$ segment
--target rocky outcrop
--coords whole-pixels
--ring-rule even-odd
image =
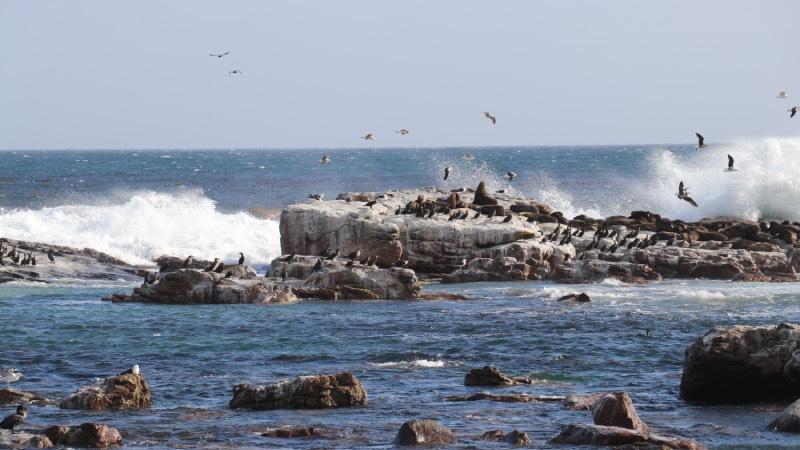
[[[118,445],[122,445],[123,441],[121,435],[117,429],[101,424],[93,423],[85,423],[76,427],[72,427],[61,425],[52,426],[45,429],[42,433],[54,444],[60,446],[98,448],[104,448]]]
[[[516,430],[506,433],[501,430],[493,430],[485,433],[480,437],[485,440],[504,442],[514,445],[525,446],[531,445],[531,441],[527,433]]]
[[[800,351],[798,345],[800,338],[800,326],[786,323],[775,326],[747,326],[715,327],[686,348],[684,359],[683,372],[680,388],[682,397],[688,401],[711,403],[737,403],[756,402],[779,399],[794,399],[800,396]]]
[[[624,392],[613,392],[605,395],[597,400],[592,407],[592,416],[594,424],[599,425],[612,426],[626,428],[638,431],[644,433],[648,433],[648,427],[640,418],[628,394]]]
[[[452,431],[447,428],[437,421],[429,419],[408,421],[403,424],[397,434],[395,441],[396,445],[405,446],[431,445],[452,444],[456,442],[456,438]]]
[[[278,281],[256,276],[252,270],[245,266],[231,266],[222,274],[191,269],[183,269],[162,273],[159,281],[153,284],[145,284],[135,289],[131,295],[118,294],[111,297],[112,302],[134,302],[172,304],[238,304],[247,303],[251,304],[292,303],[297,302],[298,298]]]
[[[324,262],[321,270],[312,273],[313,266],[319,261],[319,257],[295,257],[294,262],[289,263],[279,260],[273,261],[274,270],[285,270],[293,274],[298,273],[302,275],[308,273],[303,284],[305,289],[314,290],[325,290],[335,292],[335,299],[414,299],[420,297],[421,285],[413,270],[399,267],[383,268],[354,263],[352,267],[346,267],[347,260],[338,259]]]
[[[464,386],[508,386],[520,384],[531,384],[535,381],[529,378],[517,377],[509,377],[504,374],[494,366],[485,366],[481,368],[473,368],[465,375]]]
[[[471,260],[465,268],[457,270],[450,274],[444,276],[441,282],[446,283],[482,282],[489,281],[523,281],[528,279],[533,273],[533,267],[523,262],[518,262],[516,258],[510,257],[498,257],[494,259],[486,258],[478,258]]]
[[[460,396],[458,395],[445,397],[445,400],[453,402],[460,401],[488,401],[512,403],[548,402],[561,402],[566,398],[562,396],[538,395],[522,394],[523,393],[502,395],[486,393],[475,393],[473,394]]]
[[[64,409],[95,410],[104,410],[108,409],[117,410],[145,408],[151,405],[151,393],[145,380],[141,374],[129,373],[107,378],[96,385],[85,387],[71,394],[60,402],[59,406]]]
[[[774,421],[770,423],[768,427],[774,431],[794,433],[800,433],[800,400],[797,400],[783,410],[779,416]]]
[[[6,449],[35,448],[51,448],[55,446],[46,436],[24,432],[16,431],[13,434],[5,430],[0,430],[0,448]]]
[[[32,393],[21,391],[11,388],[0,388],[0,405],[14,404],[15,405],[23,404],[50,405],[56,404],[56,402],[41,396]]]
[[[286,381],[266,386],[253,386],[244,384],[235,386],[233,390],[233,397],[229,404],[230,408],[239,409],[270,410],[275,409],[312,409],[363,406],[367,404],[367,393],[360,381],[351,372],[342,372],[337,374],[325,375],[302,376],[290,381]]]
[[[634,444],[652,444],[659,448],[687,450],[701,450],[706,448],[701,444],[688,439],[667,437],[653,434],[644,433],[626,428],[600,425],[574,424],[563,427],[558,435],[549,441],[554,444],[573,445],[591,445],[618,446]]]
[[[316,437],[324,435],[324,430],[313,427],[305,427],[293,426],[291,427],[283,427],[269,430],[261,434],[263,437],[282,438],[293,438],[312,437]]]

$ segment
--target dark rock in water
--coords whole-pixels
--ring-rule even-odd
[[[446,293],[428,293],[420,295],[419,300],[449,300],[451,301],[456,300],[469,300],[470,298],[466,296],[460,294]]]
[[[613,426],[631,429],[644,433],[648,432],[648,427],[640,418],[637,413],[630,397],[626,392],[615,392],[607,394],[598,400],[592,407],[592,414],[593,422],[597,425]]]
[[[580,303],[584,303],[592,301],[588,295],[584,293],[578,294],[569,294],[561,297],[556,300],[560,302],[563,301],[574,301]]]
[[[548,396],[524,394],[516,394],[500,395],[485,393],[476,393],[471,395],[459,396],[451,396],[445,397],[446,401],[454,402],[469,401],[490,401],[510,403],[552,402],[563,402],[566,397],[560,396]]]
[[[783,323],[777,326],[749,326],[743,325],[727,327],[716,326],[689,346],[685,352],[680,390],[683,398],[688,401],[717,404],[746,403],[774,400],[793,400],[800,396],[800,352],[796,351],[800,343],[800,325]]]
[[[320,436],[324,434],[322,429],[311,427],[281,427],[283,428],[272,429],[261,434],[263,437],[284,438],[288,438],[309,437]]]
[[[51,405],[57,404],[57,402],[35,394],[18,390],[11,388],[0,388],[0,405],[5,405],[10,404],[17,405],[22,404]]]
[[[485,433],[481,436],[481,439],[501,442],[505,442],[511,444],[525,446],[532,444],[527,433],[514,430],[507,434],[501,430],[493,430]]]
[[[778,418],[769,424],[768,428],[772,430],[781,432],[800,433],[800,400],[797,400],[782,411]]]
[[[482,368],[475,368],[470,370],[465,376],[464,382],[465,386],[507,386],[521,384],[533,384],[533,379],[517,377],[514,378],[506,376],[495,367],[489,365]]]
[[[50,426],[41,432],[54,444],[60,446],[88,447],[93,448],[103,448],[118,445],[122,445],[122,437],[118,430],[101,424],[93,423],[85,423],[77,427],[71,427],[62,425]]]
[[[489,195],[488,190],[486,187],[485,182],[481,181],[478,186],[476,190],[474,195],[473,204],[480,206],[485,205],[497,205],[498,201]]]
[[[283,409],[312,409],[363,406],[367,404],[367,393],[360,381],[351,372],[342,372],[331,375],[323,375],[303,376],[292,380],[266,386],[236,385],[233,390],[233,398],[228,405],[235,409],[239,408],[260,410]]]
[[[451,444],[456,443],[456,438],[452,431],[442,425],[438,421],[430,419],[414,420],[405,422],[399,430],[395,440],[396,444],[404,446]]]
[[[592,393],[590,394],[576,394],[567,396],[563,403],[564,408],[570,410],[592,410],[593,406],[600,398],[604,397],[607,393]]]
[[[653,434],[642,433],[635,430],[619,427],[583,424],[573,424],[563,427],[558,435],[549,441],[554,444],[575,445],[593,445],[618,446],[636,444],[646,445],[651,444],[661,449],[698,450],[706,449],[702,444],[688,439],[667,437]]]
[[[141,374],[130,373],[107,378],[99,384],[82,388],[62,400],[58,407],[65,409],[94,410],[103,410],[108,409],[117,410],[145,408],[150,406],[152,396],[145,379]]]

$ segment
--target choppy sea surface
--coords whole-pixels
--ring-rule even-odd
[[[552,395],[613,390],[627,390],[644,420],[659,432],[695,438],[712,448],[798,448],[800,438],[765,430],[783,405],[691,406],[680,401],[678,394],[684,348],[714,325],[799,322],[798,285],[683,280],[631,286],[612,281],[576,287],[539,282],[428,285],[425,290],[465,294],[471,301],[306,302],[282,306],[186,306],[113,304],[99,299],[134,287],[127,281],[86,281],[46,285],[15,283],[0,285],[0,333],[4,338],[0,367],[17,367],[26,375],[15,387],[57,398],[138,363],[153,390],[153,408],[134,412],[67,412],[54,407],[32,407],[26,430],[57,423],[105,422],[120,429],[129,448],[388,448],[403,421],[423,417],[437,418],[457,433],[461,447],[487,448],[507,446],[476,440],[483,432],[494,429],[527,431],[539,448],[565,424],[592,421],[589,412],[564,411],[558,403],[444,402],[444,396],[484,391],[462,386],[467,370],[492,363],[508,374],[533,376],[540,383],[498,390]],[[270,211],[323,191],[329,199],[339,192],[427,186],[449,189],[488,181],[492,189],[508,189],[549,203],[568,214],[588,213],[600,216],[647,208],[673,218],[695,219],[718,215],[800,218],[800,140],[766,139],[735,142],[701,152],[686,146],[439,149],[261,150],[87,152],[5,152],[0,177],[0,236],[94,248],[137,264],[164,253],[233,259],[242,250],[253,264],[264,264],[280,252],[277,222]],[[300,375],[343,370],[353,371],[369,392],[369,407],[321,411],[233,411],[227,408],[235,383],[270,383]],[[284,425],[316,426],[328,430],[326,438],[286,440],[260,437],[260,431]],[[674,197],[675,186],[683,179],[701,206],[695,210]],[[559,304],[555,298],[577,290],[590,294],[591,304]],[[739,172],[724,173],[728,152],[735,156]],[[334,161],[322,167],[317,160],[326,152]],[[501,177],[509,169],[519,174],[511,183]],[[451,179],[441,181],[441,170],[451,165]],[[459,158],[468,151],[476,156],[472,162]]]

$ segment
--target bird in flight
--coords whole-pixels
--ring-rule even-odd
[[[319,159],[320,164],[324,165],[329,163],[331,162],[331,158],[326,154],[325,155],[324,154],[320,160]]]
[[[451,169],[450,165],[444,168],[444,175],[443,179],[446,181],[448,179]]]
[[[795,116],[800,108],[800,107],[796,106],[795,106],[788,110],[786,111],[790,112],[790,114],[789,118],[791,118]]]
[[[397,130],[396,133],[402,135],[407,135],[411,132],[407,129],[399,129],[401,130]]]
[[[509,171],[509,172],[506,173],[506,177],[507,177],[509,181],[512,181],[517,174],[514,172]]]
[[[229,76],[232,75],[242,75],[242,73],[239,69],[235,69],[228,72]]]
[[[208,55],[214,57],[221,58],[231,53],[229,52],[225,52],[224,53],[216,54],[212,54]]]
[[[704,137],[700,134],[696,132],[695,134],[696,134],[698,141],[698,147],[696,148],[703,148],[707,145],[704,144]]]
[[[724,171],[729,172],[735,171],[738,170],[734,168],[734,158],[730,155],[729,154],[727,155],[728,159],[728,166],[726,170]]]
[[[786,91],[783,91],[779,92],[776,98],[781,99],[786,99],[788,98],[788,94]]]
[[[367,133],[366,135],[361,137],[361,139],[368,140],[374,140],[374,138],[373,133]]]
[[[471,154],[471,153],[467,153],[462,156],[463,161],[464,160],[468,160],[467,161],[476,159],[475,158],[474,155]]]
[[[690,196],[689,198],[689,193],[688,188],[684,186],[684,182],[682,180],[679,184],[679,188],[677,196],[680,199],[686,201],[695,207],[698,207],[698,205]]]
[[[484,112],[483,115],[493,123],[491,124],[496,124],[496,117],[490,113],[488,112]]]

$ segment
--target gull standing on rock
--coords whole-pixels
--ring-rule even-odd
[[[138,364],[134,364],[131,368],[127,370],[120,373],[119,375],[125,375],[129,374],[138,375],[140,374],[140,368]]]

